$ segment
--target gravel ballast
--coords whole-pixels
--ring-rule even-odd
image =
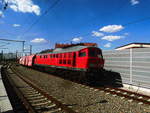
[[[98,90],[96,90],[92,88],[66,80],[63,79],[52,75],[28,68],[20,66],[15,66],[16,70],[20,72],[23,75],[28,78],[41,87],[46,90],[49,94],[53,96],[60,101],[63,102],[74,109],[80,113],[150,113],[150,106],[148,105],[142,104],[138,104],[138,102],[122,98],[122,97],[117,96]]]

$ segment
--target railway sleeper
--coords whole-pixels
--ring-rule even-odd
[[[37,103],[38,102],[46,101],[48,99],[46,98],[43,98],[39,99],[29,100],[29,102]]]
[[[42,95],[38,96],[32,97],[25,97],[29,100],[41,99],[46,98]]]
[[[29,88],[24,89],[26,88],[24,88],[22,89],[21,90],[28,93],[29,91],[29,93],[32,92],[37,92],[37,90]]]
[[[21,88],[22,91],[28,91],[28,92],[32,91],[36,91],[37,90],[30,88],[28,85],[28,88]]]
[[[55,106],[57,105],[52,103],[48,105],[44,105],[35,107],[35,109],[39,111],[40,110],[46,111],[58,108]]]
[[[41,94],[39,93],[37,94],[30,94],[24,96],[26,97],[34,97],[41,96]]]
[[[61,110],[61,108],[59,108],[55,105],[57,104],[50,104],[52,105],[43,106],[45,105],[41,106],[35,107],[35,111],[36,110],[40,113],[44,113],[42,112],[46,113],[44,112],[48,113],[51,113],[55,111],[56,112]]]
[[[48,102],[50,100],[44,100],[40,101],[36,100],[35,101],[33,100],[31,101],[30,102],[30,103],[35,104]]]
[[[31,92],[35,91],[36,93],[36,90],[32,88],[25,88],[27,89],[23,88],[25,89],[21,89],[22,91],[27,92]]]
[[[48,104],[47,106],[42,105],[40,106],[36,106],[35,108],[36,110],[45,109],[50,109],[56,106],[56,104],[50,103],[52,104]]]
[[[31,103],[32,106],[39,106],[51,104],[51,101],[44,101],[46,102],[38,103]]]
[[[38,94],[40,93],[37,91],[34,91],[30,92],[23,92],[27,95],[30,95],[35,94],[33,95]]]

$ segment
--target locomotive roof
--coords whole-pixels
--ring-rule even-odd
[[[43,54],[47,54],[50,53],[48,54],[57,53],[61,53],[72,52],[79,51],[86,48],[96,48],[98,47],[90,46],[83,46],[79,45],[81,46],[74,46],[66,48],[56,48],[54,51],[46,53],[42,53],[43,56]],[[39,53],[39,55],[40,55],[40,54]]]

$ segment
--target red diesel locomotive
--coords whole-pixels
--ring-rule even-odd
[[[104,60],[103,58],[101,49],[97,47],[91,46],[78,45],[69,47],[61,48],[57,48],[52,51],[53,52],[38,54],[27,56],[23,56],[25,57],[20,58],[19,63],[25,66],[42,68],[46,68],[50,70],[54,70],[60,72],[58,71],[63,70],[77,72],[97,72],[102,70],[104,66]]]

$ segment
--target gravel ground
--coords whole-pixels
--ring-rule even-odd
[[[32,80],[33,81],[38,85],[47,91],[51,95],[57,98],[58,100],[63,102],[74,109],[80,113],[150,113],[150,106],[143,104],[145,105],[140,105],[136,102],[132,101],[133,102],[129,102],[128,99],[122,99],[122,97],[116,96],[114,96],[110,94],[106,94],[105,92],[92,89],[89,87],[83,86],[61,78],[53,76],[49,74],[41,72],[24,67],[20,66],[17,66],[16,69],[25,76]]]

